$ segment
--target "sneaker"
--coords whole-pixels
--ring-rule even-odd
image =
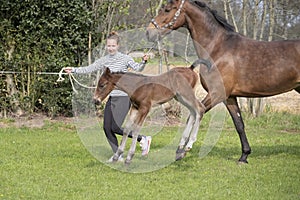
[[[149,152],[152,139],[152,137],[150,136],[143,136],[143,138],[140,143],[140,144],[142,151],[142,156],[144,156],[148,155]]]
[[[117,162],[123,162],[124,161],[123,154],[121,154],[118,159]],[[113,163],[114,161],[113,160],[114,154],[110,159],[105,162],[109,163]]]

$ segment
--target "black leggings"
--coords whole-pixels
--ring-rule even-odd
[[[110,96],[105,106],[104,113],[104,117],[103,128],[107,139],[114,153],[117,151],[118,147],[118,141],[116,135],[116,134],[121,135],[123,135],[123,128],[121,127],[127,115],[131,105],[130,98],[127,96]],[[140,142],[142,138],[142,137],[143,136],[139,135],[137,140]],[[128,136],[128,137],[132,138],[131,132]]]

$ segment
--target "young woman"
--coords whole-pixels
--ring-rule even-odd
[[[107,55],[97,60],[92,64],[88,66],[84,67],[72,68],[65,68],[66,73],[90,73],[98,70],[102,70],[104,67],[108,67],[113,72],[127,72],[128,68],[130,68],[136,71],[142,71],[147,63],[148,58],[145,54],[141,63],[137,63],[129,56],[118,51],[119,47],[120,38],[116,32],[111,32],[107,38],[106,43],[106,49],[108,53]],[[123,135],[123,130],[121,127],[129,110],[131,105],[130,100],[127,94],[122,91],[118,90],[113,90],[110,94],[109,98],[105,106],[104,113],[104,121],[103,126],[106,137],[114,153],[118,150],[118,142],[117,138],[115,134]],[[143,156],[147,155],[150,149],[151,141],[152,140],[151,136],[146,136],[138,135],[138,141],[142,149],[142,154]],[[123,160],[123,156],[119,156],[119,161]],[[131,134],[128,136],[132,138]],[[108,160],[111,162],[112,158]]]

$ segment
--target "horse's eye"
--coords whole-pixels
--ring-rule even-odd
[[[164,4],[160,7],[159,12],[159,13],[163,12],[165,9],[165,5]]]
[[[101,88],[101,89],[105,87],[107,85],[103,84],[99,84],[99,88]]]
[[[173,9],[176,9],[176,7],[172,7],[171,5],[167,5],[164,9],[165,12],[169,12]]]
[[[168,7],[166,7],[164,11],[168,13],[169,12],[172,10]]]

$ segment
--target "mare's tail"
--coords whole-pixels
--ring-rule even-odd
[[[209,72],[211,68],[211,62],[205,59],[200,59],[202,58],[199,59],[195,61],[194,62],[190,67],[191,70],[194,70],[194,68],[201,64],[205,64],[208,69]]]

